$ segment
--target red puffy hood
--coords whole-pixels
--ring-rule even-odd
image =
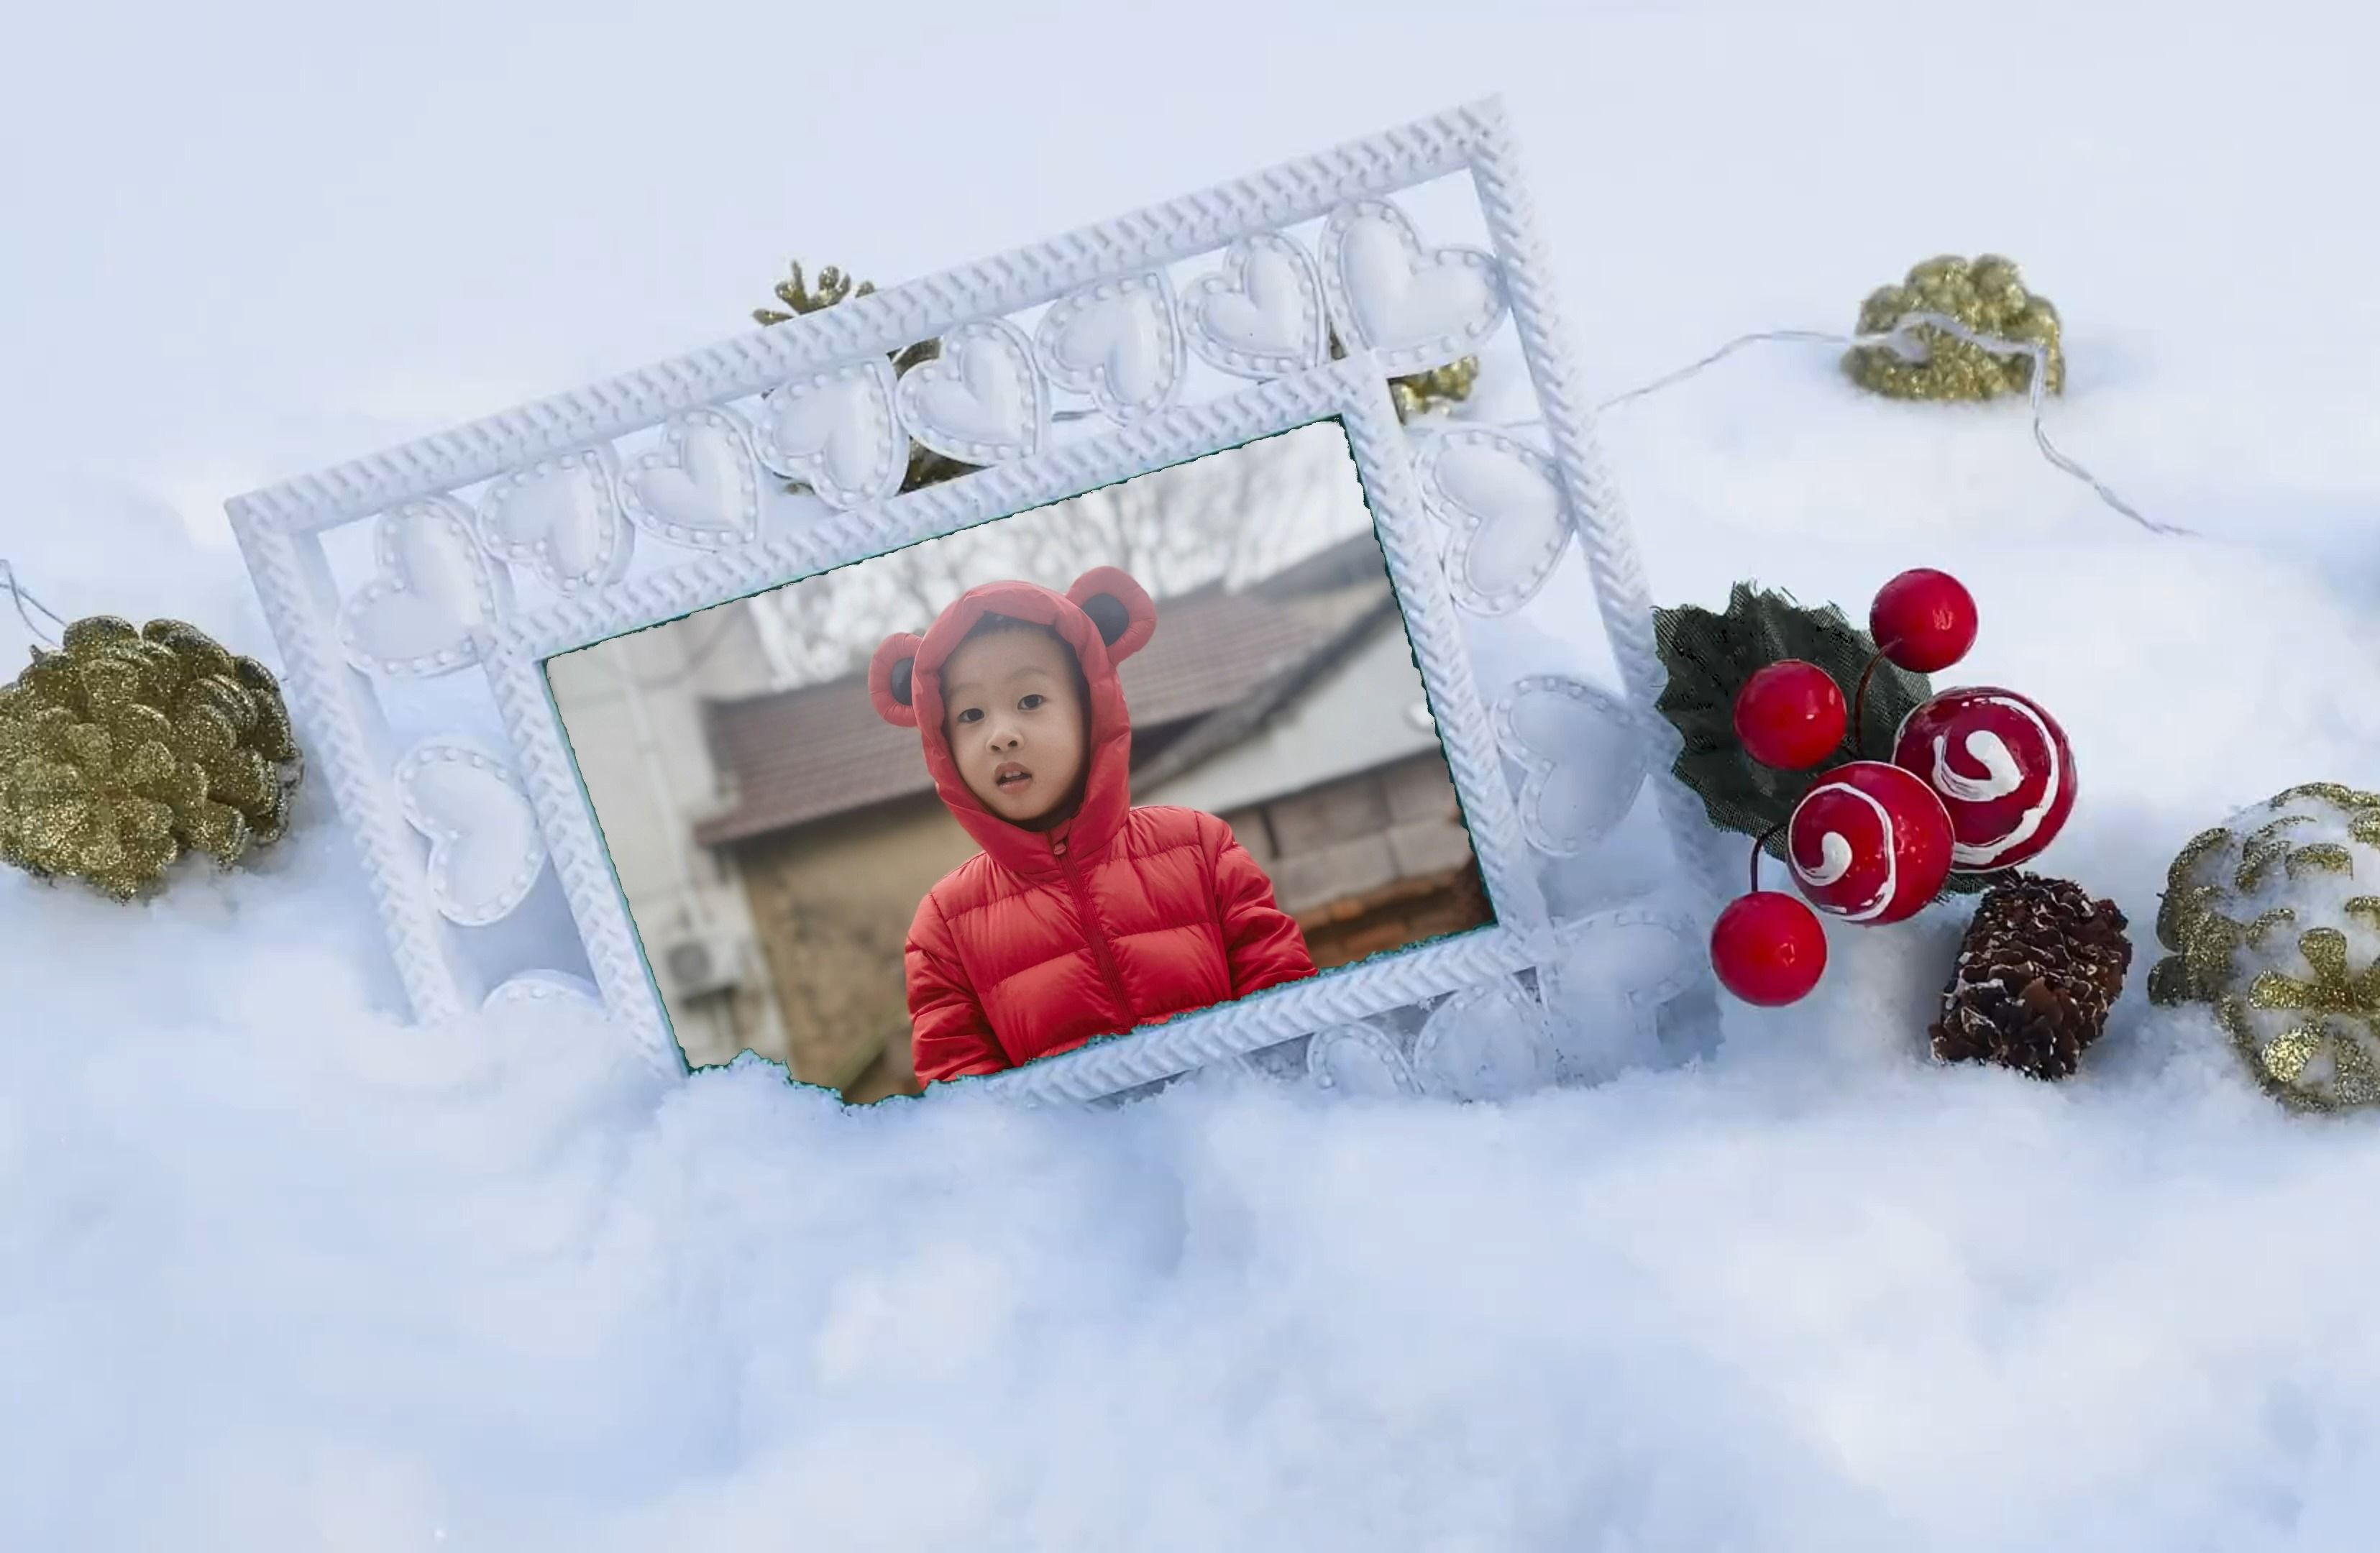
[[[1115,667],[1147,642],[1155,631],[1155,609],[1145,589],[1120,569],[1101,566],[1086,573],[1064,593],[1021,581],[995,581],[969,590],[945,609],[922,638],[906,632],[889,637],[875,652],[868,673],[871,700],[888,722],[918,728],[925,758],[941,799],[986,854],[1002,867],[1027,878],[1059,871],[1051,843],[1064,840],[1071,851],[1094,855],[1115,836],[1130,808],[1131,722]],[[990,613],[1048,626],[1072,649],[1087,686],[1087,774],[1080,804],[1073,819],[1047,831],[1029,831],[990,813],[967,787],[948,747],[941,684],[941,667],[978,622]]]

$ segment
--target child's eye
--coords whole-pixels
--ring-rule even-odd
[[[1019,700],[1019,710],[1034,710],[1045,702],[1046,698],[1037,693],[1027,695]]]
[[[983,715],[980,709],[970,708],[960,710],[953,721],[963,724],[969,723],[980,721]]]

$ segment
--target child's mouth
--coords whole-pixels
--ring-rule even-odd
[[[1005,792],[1020,788],[1033,781],[1032,774],[1027,769],[1011,761],[999,766],[994,772],[994,785],[997,790]]]

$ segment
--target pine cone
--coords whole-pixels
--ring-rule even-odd
[[[138,630],[127,620],[102,616],[79,621],[66,630],[62,651],[34,650],[31,667],[0,692],[0,859],[42,877],[79,877],[121,900],[159,880],[186,849],[206,853],[225,867],[284,834],[302,764],[285,704],[272,673],[254,660],[235,656],[188,624],[160,620]]]
[[[2044,1080],[2071,1075],[2082,1052],[2102,1034],[2110,1007],[2121,992],[2132,956],[2125,916],[2109,900],[2095,900],[2070,881],[2022,873],[1984,892],[1961,946],[1954,976],[1945,994],[1943,1017],[1930,1029],[1934,1055],[1942,1062],[1991,1061]]]

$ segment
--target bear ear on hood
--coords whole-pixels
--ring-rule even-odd
[[[868,682],[869,697],[882,719],[897,726],[917,727],[918,716],[913,702],[913,679],[915,661],[923,638],[904,631],[888,637],[876,650],[869,664]]]
[[[1104,565],[1085,573],[1069,589],[1066,597],[1090,618],[1107,645],[1111,663],[1120,663],[1148,643],[1156,628],[1156,613],[1152,601],[1137,582],[1121,569]]]

